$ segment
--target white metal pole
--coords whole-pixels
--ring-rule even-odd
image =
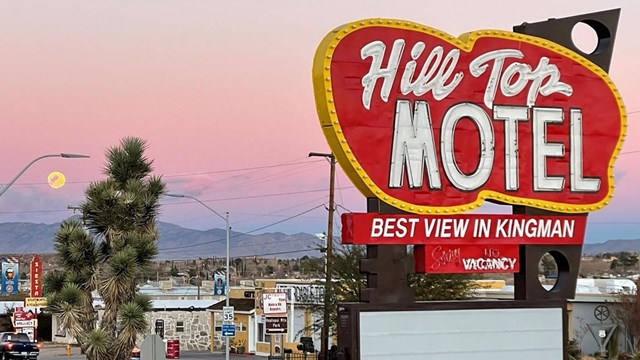
[[[290,313],[288,323],[288,335],[287,333],[288,342],[293,342],[295,336],[294,332],[295,326],[295,293],[294,288],[291,288],[290,291],[291,296],[290,307]]]
[[[226,212],[225,220],[226,224],[226,267],[225,274],[226,272],[225,287],[225,302],[226,306],[229,306],[230,285],[229,281],[230,281],[229,271],[230,267],[230,233],[229,216],[229,212]],[[229,337],[225,337],[225,359],[229,360],[230,350]]]

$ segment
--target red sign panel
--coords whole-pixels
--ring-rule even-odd
[[[32,311],[25,311],[23,307],[16,307],[14,311],[13,318],[14,316],[14,321],[26,321],[33,320],[36,316],[34,312]]]
[[[440,244],[426,246],[420,245],[415,247],[414,251],[415,267],[416,273],[512,273],[519,272],[520,265],[518,245],[486,245],[482,246],[474,245],[461,245]]]
[[[35,255],[32,260],[30,266],[30,297],[35,298],[43,296],[42,291],[42,263],[39,256]]]
[[[313,76],[317,107],[323,131],[340,165],[365,196],[378,198],[394,207],[416,214],[453,214],[478,208],[484,200],[539,208],[557,212],[584,213],[600,209],[608,204],[613,192],[613,163],[620,150],[626,127],[626,116],[620,95],[605,71],[573,51],[544,39],[503,31],[476,31],[456,37],[426,26],[403,21],[372,19],[348,24],[327,34],[316,53]]]
[[[416,215],[394,215],[371,213],[344,213],[342,217],[342,242],[346,244],[372,245],[415,244],[482,245],[488,242],[498,245],[543,244],[562,244],[567,245],[583,243],[586,226],[586,216],[541,216],[507,215],[467,214],[434,216]]]

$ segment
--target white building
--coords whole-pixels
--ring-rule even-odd
[[[638,286],[630,279],[596,279],[586,278],[578,280],[575,298],[568,301],[567,309],[569,313],[569,324],[570,338],[576,341],[584,354],[596,354],[599,350],[598,342],[588,327],[595,328],[600,324],[614,324],[613,309],[620,293],[635,294]],[[513,299],[515,288],[511,285],[488,287],[477,291],[478,298],[507,299]],[[596,308],[605,306],[609,313],[609,317],[601,321],[596,318]],[[623,351],[630,348],[625,339],[624,333],[626,329],[620,329],[619,348]],[[552,289],[552,285],[543,285],[548,290]],[[505,283],[499,281],[493,283]]]

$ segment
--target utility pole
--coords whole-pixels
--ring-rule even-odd
[[[324,290],[324,306],[323,321],[321,333],[321,352],[322,356],[321,360],[328,360],[329,342],[330,314],[329,303],[331,302],[333,289],[332,284],[332,265],[333,261],[332,257],[333,245],[333,217],[335,209],[334,206],[335,179],[335,167],[336,163],[335,156],[331,153],[319,153],[311,152],[308,157],[326,157],[330,162],[330,179],[328,220],[326,242],[326,266]]]

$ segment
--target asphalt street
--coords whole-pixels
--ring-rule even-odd
[[[84,355],[80,355],[80,350],[77,348],[72,348],[72,356],[66,356],[66,351],[64,347],[50,347],[44,346],[38,359],[39,360],[83,360],[87,359]],[[181,352],[180,359],[188,360],[193,359],[224,359],[225,356],[224,352],[217,352],[213,353],[209,352]],[[267,359],[267,357],[248,355],[229,354],[231,359]],[[164,357],[160,358],[164,360]]]

